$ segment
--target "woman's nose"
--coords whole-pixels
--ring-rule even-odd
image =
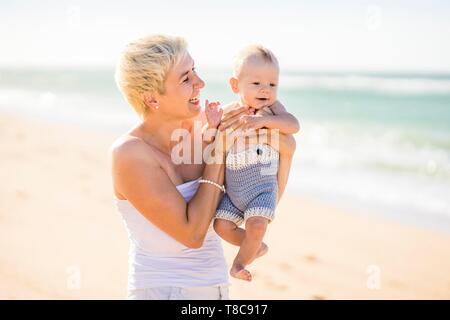
[[[197,76],[197,82],[196,80],[195,86],[200,89],[201,87],[202,89],[205,85],[204,81],[197,75],[196,78]]]

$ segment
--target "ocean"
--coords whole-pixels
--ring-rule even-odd
[[[301,132],[296,135],[297,148],[288,186],[288,191],[363,214],[382,215],[400,222],[450,232],[450,74],[367,73],[361,72],[303,72],[286,70],[282,72],[279,89],[279,98],[290,112],[297,116],[301,124]],[[83,68],[71,69],[0,69],[0,110],[55,122],[62,122],[93,129],[121,133],[135,123],[138,119],[117,90],[113,78],[114,68],[94,69]],[[206,86],[202,91],[202,98],[226,103],[237,99],[227,85],[228,72],[217,69],[198,69],[198,73],[206,81]]]

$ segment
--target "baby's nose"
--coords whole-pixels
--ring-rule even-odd
[[[269,91],[269,87],[267,86],[262,86],[261,91],[265,93]]]

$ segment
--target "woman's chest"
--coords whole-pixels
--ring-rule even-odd
[[[177,165],[173,163],[166,162],[163,168],[167,174],[174,185],[179,185],[189,181],[198,179],[202,175],[204,167],[204,164],[179,164]]]

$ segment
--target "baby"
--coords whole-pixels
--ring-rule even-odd
[[[214,223],[215,231],[225,240],[234,245],[240,246],[240,250],[235,258],[229,275],[242,280],[251,281],[252,275],[246,268],[254,259],[265,254],[269,248],[262,242],[268,223],[274,220],[278,189],[277,179],[278,163],[279,156],[277,151],[267,144],[259,143],[247,144],[240,148],[236,142],[226,156],[225,179],[225,187],[226,191],[218,207]],[[266,128],[271,129],[278,129],[280,133],[291,134],[298,132],[299,126],[297,119],[289,113],[285,109],[277,100],[277,90],[279,74],[278,61],[271,51],[261,46],[247,46],[236,57],[233,76],[230,80],[231,90],[240,96],[240,105],[246,105],[250,107],[251,114],[241,116],[242,125],[240,129],[246,130]],[[212,127],[216,125],[208,114],[206,109],[206,115],[209,123]],[[237,227],[245,221],[245,230]]]

